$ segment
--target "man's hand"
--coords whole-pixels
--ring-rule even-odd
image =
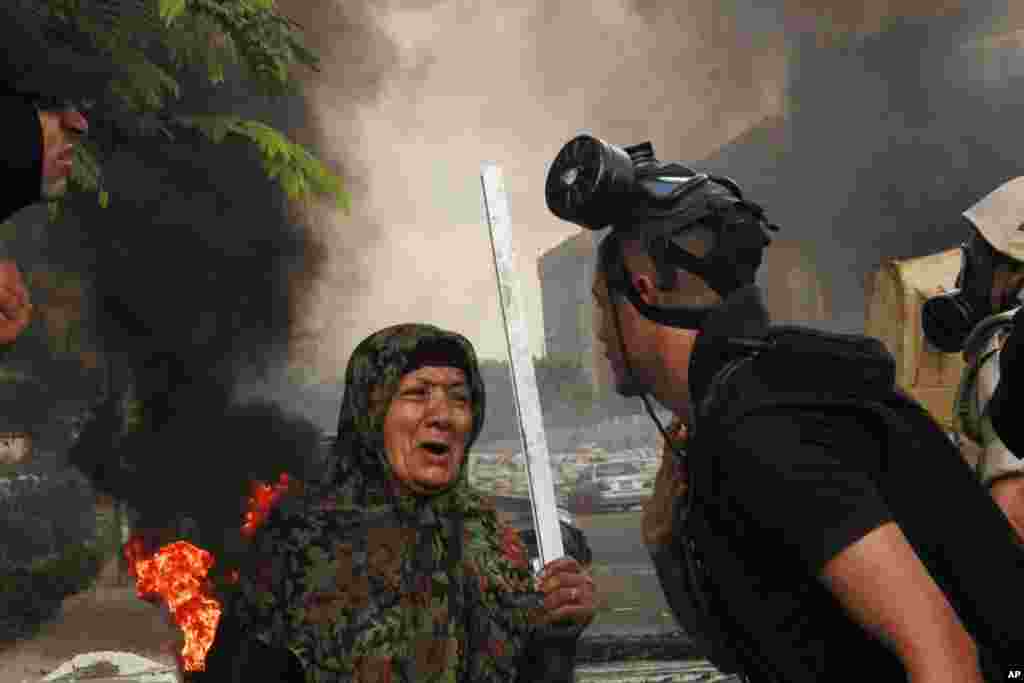
[[[846,548],[826,564],[820,578],[855,621],[899,656],[912,683],[984,683],[978,662],[976,645],[943,593],[911,547],[897,523],[891,522],[881,526]]]
[[[641,529],[644,542],[650,552],[655,552],[658,547],[666,545],[671,541],[676,500],[686,494],[687,486],[686,473],[669,444],[664,443],[661,457],[661,465],[657,474],[652,495],[644,504],[641,522]],[[680,417],[675,417],[666,430],[670,438],[680,447],[684,447],[687,430]]]
[[[1024,544],[1024,475],[1017,474],[995,480],[990,487],[991,494],[993,499],[1004,513],[1017,533],[1019,540]]]
[[[12,343],[24,330],[31,320],[32,306],[29,300],[29,294],[16,263],[10,260],[0,260],[0,345],[6,345]]]

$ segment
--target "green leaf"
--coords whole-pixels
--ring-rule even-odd
[[[161,19],[169,26],[186,10],[187,0],[159,0],[159,10]]]
[[[290,199],[306,199],[315,194],[333,196],[338,207],[349,212],[350,198],[343,188],[342,179],[333,173],[302,146],[290,141],[279,131],[259,121],[243,120],[236,116],[206,115],[202,116],[180,117],[174,120],[184,126],[198,130],[214,142],[220,144],[230,133],[246,138],[258,147],[263,157],[263,166],[269,178],[277,180]]]
[[[128,2],[65,0],[47,0],[38,4],[42,15],[63,25],[55,40],[80,40],[122,67],[121,74],[110,86],[111,106],[97,115],[101,120],[108,112],[113,121],[139,121],[139,129],[122,139],[130,146],[132,136],[160,134],[169,120],[168,101],[181,98],[181,87],[175,77],[181,69],[201,73],[214,85],[225,83],[231,65],[240,65],[254,95],[281,96],[299,91],[294,66],[319,67],[319,57],[303,43],[302,27],[279,12],[274,0],[140,0]],[[331,196],[339,207],[348,212],[350,199],[340,178],[314,156],[270,126],[233,117],[210,116],[199,129],[215,144],[234,134],[246,137],[259,148],[264,169],[294,199],[305,199],[317,194]],[[77,159],[71,181],[76,190],[96,190],[101,183],[101,155],[95,149],[88,160]],[[153,47],[162,47],[170,61],[152,61]],[[101,207],[110,202],[106,191],[100,190]],[[53,204],[50,211],[56,216],[61,205]]]
[[[109,194],[106,190],[99,191],[99,206],[104,209],[108,207],[109,203]]]

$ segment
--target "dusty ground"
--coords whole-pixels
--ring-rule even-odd
[[[104,570],[95,588],[65,599],[60,615],[42,628],[35,637],[13,643],[0,644],[0,683],[35,683],[78,654],[94,651],[120,651],[134,653],[169,666],[174,666],[175,631],[156,608],[138,599],[131,585],[115,585],[116,567],[112,561]],[[581,666],[576,677],[583,683],[679,683],[719,681],[732,683],[733,679],[711,676],[712,668],[704,661],[640,661],[625,663],[615,663],[621,653],[597,639],[581,651]],[[630,641],[628,645],[632,657],[643,651],[658,652],[658,660],[666,656],[664,643],[647,644]],[[689,660],[693,653],[681,651],[671,656]],[[611,591],[630,589],[625,584],[605,587]],[[614,583],[614,577],[601,575],[600,579]],[[612,616],[602,612],[603,619]]]
[[[35,637],[13,643],[0,644],[0,683],[35,682],[78,654],[91,651],[128,651],[170,665],[174,664],[172,652],[175,633],[156,608],[138,599],[132,586],[115,586],[116,566],[113,559],[101,575],[96,587],[65,599],[60,616],[41,628]]]

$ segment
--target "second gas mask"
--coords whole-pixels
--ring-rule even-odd
[[[990,315],[1000,312],[992,310],[991,298],[996,260],[996,252],[975,229],[968,241],[961,245],[962,262],[953,290],[931,297],[924,303],[922,311],[922,325],[925,338],[941,352],[952,353],[962,351],[967,337],[976,326]]]

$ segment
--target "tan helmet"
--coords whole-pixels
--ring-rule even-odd
[[[963,216],[975,226],[983,238],[997,251],[1013,259],[1024,262],[1024,176],[1007,181],[987,195],[964,212]]]

